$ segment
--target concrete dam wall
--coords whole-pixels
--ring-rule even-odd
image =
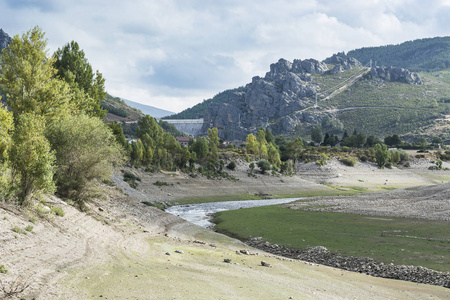
[[[175,125],[176,129],[189,135],[196,137],[201,134],[201,130],[203,126],[204,122],[204,119],[165,119],[167,120],[162,119],[165,121],[169,123]]]

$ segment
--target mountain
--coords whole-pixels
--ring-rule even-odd
[[[433,38],[420,39],[412,41],[408,41],[397,45],[389,45],[377,47],[368,47],[349,51],[346,56],[343,52],[337,54],[343,57],[352,57],[367,65],[371,60],[379,66],[394,66],[409,69],[416,72],[423,71],[439,71],[450,67],[450,37],[435,37]],[[324,61],[329,64],[330,59]]]
[[[450,134],[446,131],[447,125],[446,116],[450,114],[450,72],[445,61],[450,55],[450,48],[446,49],[448,38],[436,38],[413,41],[394,46],[378,47],[372,48],[372,60],[377,59],[377,66],[373,62],[372,69],[362,55],[362,62],[349,54],[366,52],[358,50],[351,51],[347,54],[338,53],[322,62],[312,59],[289,61],[282,59],[270,66],[270,71],[263,77],[256,76],[244,87],[225,91],[191,108],[170,117],[174,119],[203,117],[205,121],[202,130],[204,134],[210,126],[218,128],[220,137],[227,140],[244,139],[250,133],[255,133],[259,127],[269,128],[274,134],[287,135],[299,135],[309,140],[311,129],[314,125],[321,125],[324,133],[342,134],[346,129],[348,133],[356,130],[367,135],[375,135],[382,138],[387,135],[396,134],[412,140],[424,135],[432,136],[437,135],[450,142]],[[413,68],[420,70],[414,73]]]
[[[161,109],[151,106],[142,104],[125,99],[121,98],[125,103],[134,108],[141,110],[144,114],[149,115],[155,118],[162,118],[171,115],[176,114],[173,112]]]

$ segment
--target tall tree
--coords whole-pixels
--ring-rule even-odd
[[[259,147],[258,142],[255,136],[251,133],[247,136],[246,140],[246,144],[245,145],[247,152],[252,154],[257,155],[259,154]]]
[[[54,192],[55,186],[53,180],[55,155],[51,150],[50,145],[44,134],[45,123],[43,117],[30,113],[26,113],[18,116],[17,124],[12,138],[13,142],[10,151],[10,158],[14,181],[13,184],[19,188],[18,193],[19,204],[29,203],[34,194],[39,192],[50,193]]]
[[[390,159],[390,153],[386,145],[382,144],[376,144],[374,147],[375,156],[376,162],[379,168],[383,168]]]
[[[322,134],[322,130],[320,125],[316,125],[312,127],[311,132],[311,140],[316,143],[319,144],[322,142],[323,135]]]
[[[112,172],[113,164],[119,164],[122,160],[121,148],[117,142],[111,130],[103,121],[96,118],[82,114],[77,116],[70,116],[53,123],[47,127],[46,134],[52,147],[56,154],[56,164],[57,168],[55,176],[58,188],[58,193],[66,197],[81,201],[83,195],[89,190],[89,186],[94,179],[100,181],[110,178]]]
[[[34,113],[38,115],[42,115],[46,117],[46,123],[50,120],[55,119],[57,115],[63,115],[67,113],[68,105],[72,95],[67,84],[55,78],[56,71],[53,66],[55,59],[47,57],[46,42],[43,31],[37,26],[21,36],[16,35],[11,41],[8,48],[2,50],[0,84],[3,90],[7,94],[6,98],[7,102],[13,113],[16,122],[20,115],[26,113]]]
[[[88,61],[83,50],[81,50],[77,42],[73,41],[60,48],[55,52],[54,57],[55,60],[54,65],[56,67],[58,76],[69,84],[74,92],[74,104],[79,110],[91,116],[96,116],[102,118],[106,115],[106,111],[102,110],[100,106],[101,101],[105,99],[106,94],[104,85],[105,81],[101,73],[97,70],[94,77],[94,73],[92,67]]]
[[[0,165],[7,160],[8,154],[9,149],[11,145],[11,136],[14,128],[13,119],[12,113],[10,113],[0,102]]]

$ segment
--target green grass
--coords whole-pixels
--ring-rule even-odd
[[[376,217],[339,213],[306,211],[289,209],[281,206],[269,206],[229,211],[217,213],[213,221],[218,231],[237,238],[243,240],[259,236],[270,242],[300,249],[319,245],[327,247],[330,251],[344,255],[371,257],[381,262],[398,264],[422,266],[442,271],[450,271],[450,256],[447,251],[450,247],[450,222],[424,220],[408,218]]]
[[[295,193],[280,194],[276,194],[268,196],[263,196],[251,194],[222,195],[217,195],[205,197],[197,197],[181,199],[176,201],[177,203],[182,204],[209,203],[207,202],[235,201],[246,200],[257,200],[270,198],[271,199],[294,198],[314,197],[319,196],[345,196],[354,195],[363,192],[369,192],[369,190],[364,188],[358,187],[338,187],[327,185],[333,189],[324,189],[305,192]]]

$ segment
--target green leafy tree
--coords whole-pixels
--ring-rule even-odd
[[[199,137],[193,144],[191,148],[192,148],[192,150],[196,155],[197,161],[202,163],[207,156],[209,151],[208,145],[208,142],[205,137]]]
[[[12,113],[10,112],[4,107],[0,104],[0,201],[8,199],[11,189],[11,174],[10,170],[8,166],[8,156],[12,141],[11,138],[13,132],[14,126]]]
[[[281,163],[280,155],[279,151],[276,146],[271,143],[269,143],[267,149],[268,147],[268,161],[274,166],[275,166],[279,167]]]
[[[4,163],[8,158],[8,152],[10,148],[11,144],[11,136],[14,128],[13,119],[12,113],[10,112],[0,103],[0,164]]]
[[[321,127],[317,125],[316,125],[312,127],[311,132],[311,140],[316,143],[319,144],[321,143],[323,138],[322,131]]]
[[[287,146],[287,154],[288,158],[293,160],[294,163],[294,165],[301,155],[301,152],[304,147],[303,140],[300,138],[302,137],[296,137],[294,140],[289,142]]]
[[[88,61],[83,50],[81,50],[77,42],[72,41],[63,47],[57,50],[54,55],[55,60],[54,65],[56,67],[58,76],[69,84],[74,92],[75,98],[75,104],[79,110],[91,116],[96,116],[102,118],[106,116],[106,112],[100,106],[101,101],[105,99],[106,94],[104,85],[105,81],[101,73],[97,70],[94,77],[94,73],[92,67]]]
[[[20,38],[17,34],[11,41],[8,48],[2,51],[0,84],[6,95],[7,104],[11,109],[13,113],[15,121],[19,120],[19,115],[27,113],[32,113],[46,117],[46,123],[58,117],[70,113],[69,104],[72,94],[67,84],[55,77],[57,71],[53,66],[55,59],[47,57],[46,42],[44,38],[44,34],[40,28],[36,26]]]
[[[259,147],[258,142],[255,136],[251,133],[247,136],[246,141],[246,143],[245,147],[247,152],[251,154],[258,155],[259,153]]]
[[[143,144],[141,140],[140,139],[135,142],[132,142],[131,145],[131,152],[130,157],[131,155],[131,161],[133,165],[137,166],[137,167],[141,165],[144,158],[144,153],[145,149]]]
[[[375,154],[375,158],[377,165],[379,168],[383,168],[390,159],[390,153],[386,145],[382,144],[376,144],[373,149],[374,149]]]
[[[276,144],[275,143],[275,139],[271,131],[267,128],[265,134],[265,136],[267,143],[271,144],[270,143]]]
[[[56,164],[57,168],[55,176],[57,186],[57,190],[60,195],[77,200],[81,204],[85,195],[89,190],[90,184],[95,180],[102,181],[111,177],[114,165],[122,163],[123,157],[122,151],[109,127],[100,119],[82,114],[78,116],[69,116],[49,125],[46,131],[46,135],[53,149],[56,153]]]
[[[51,150],[50,145],[44,134],[45,123],[43,117],[30,113],[24,113],[18,117],[17,124],[12,139],[13,142],[9,154],[14,186],[18,188],[17,196],[20,204],[28,204],[36,193],[54,193],[55,187],[53,180],[55,155]]]

